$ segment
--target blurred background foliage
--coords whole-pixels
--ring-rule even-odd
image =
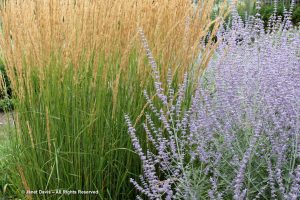
[[[12,90],[10,86],[10,81],[8,77],[6,72],[4,63],[3,62],[1,58],[0,61],[0,109],[1,113],[3,111],[12,110],[13,108],[13,101],[11,97],[12,97]]]
[[[246,15],[254,15],[256,11],[255,9],[255,5],[256,1],[254,0],[239,0],[237,8],[239,13],[242,18],[245,19]],[[273,1],[267,0],[269,1],[261,1],[261,8],[260,12],[262,19],[266,22],[273,13],[274,11],[274,1]],[[300,1],[295,1],[295,4],[292,15],[292,21],[294,25],[299,25],[300,19]],[[283,16],[284,10],[289,10],[291,2],[292,1],[282,1],[278,1],[277,9],[277,13],[279,16]]]

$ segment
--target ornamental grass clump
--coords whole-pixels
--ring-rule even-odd
[[[144,170],[144,175],[130,181],[141,194],[137,198],[162,199],[274,199],[300,199],[300,147],[299,143],[300,129],[300,32],[299,27],[293,27],[289,18],[290,12],[286,12],[285,18],[278,19],[275,12],[270,20],[268,28],[264,29],[259,13],[243,22],[234,8],[231,23],[223,26],[218,35],[219,46],[214,55],[205,73],[199,80],[198,86],[191,100],[191,107],[186,107],[189,97],[185,96],[189,79],[189,74],[177,92],[170,87],[165,98],[160,98],[160,104],[146,98],[149,102],[149,111],[146,115],[146,121],[143,125],[149,145],[145,152],[139,144],[135,129],[128,116],[125,117],[135,150],[141,158]],[[161,125],[154,125],[153,121],[159,121]],[[259,12],[259,0],[257,6]]]
[[[25,199],[132,199],[135,195],[133,188],[127,183],[130,175],[140,173],[141,169],[136,156],[130,149],[131,144],[123,118],[125,112],[137,118],[146,103],[143,97],[143,87],[151,91],[153,80],[149,78],[151,68],[145,60],[145,55],[138,36],[138,27],[143,29],[155,56],[160,58],[157,70],[160,74],[160,80],[167,75],[168,67],[172,68],[171,78],[176,82],[183,79],[185,72],[193,68],[196,74],[206,66],[216,46],[211,37],[208,41],[209,45],[204,49],[197,41],[206,36],[208,28],[216,32],[226,9],[220,9],[218,14],[213,11],[214,1],[209,0],[201,1],[198,5],[192,4],[190,0],[142,0],[116,0],[112,1],[100,0],[15,0],[0,2],[0,29],[0,53],[4,60],[8,76],[11,81],[12,93],[15,100],[14,109],[14,129],[10,135],[10,149],[6,154],[9,159],[1,159],[1,174],[6,176],[0,187],[7,184],[4,195],[0,190],[0,196]],[[98,191],[98,195],[79,195],[75,196],[54,193],[62,190]],[[31,195],[24,195],[23,190],[44,190],[55,191],[51,194]],[[195,68],[194,61],[200,52],[204,55],[199,67]],[[215,21],[211,20],[212,14],[216,15]],[[159,88],[165,88],[164,83]]]

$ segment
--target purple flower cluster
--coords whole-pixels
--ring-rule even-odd
[[[190,128],[190,143],[195,146],[193,153],[197,158],[206,163],[214,161],[216,156],[221,154],[224,159],[231,164],[231,168],[235,173],[232,183],[233,199],[253,198],[251,193],[258,193],[266,198],[269,189],[270,196],[274,199],[291,199],[295,190],[290,188],[292,180],[297,180],[289,175],[298,169],[299,165],[300,107],[300,33],[298,28],[291,27],[289,20],[277,21],[265,31],[258,16],[257,18],[250,18],[245,24],[238,16],[234,16],[231,29],[223,30],[218,37],[224,39],[210,64],[205,76],[201,78],[200,85],[193,99],[189,124]],[[257,175],[268,174],[266,185],[262,185],[265,179],[261,178],[254,186]],[[248,168],[258,165],[257,169],[261,174],[254,175]],[[254,187],[265,188],[264,191],[257,189],[253,191]],[[212,165],[213,170],[217,170],[218,166]],[[224,163],[219,164],[224,168]],[[277,19],[274,16],[271,20]]]
[[[146,92],[144,93],[152,113],[146,113],[146,120],[143,125],[148,141],[153,145],[145,151],[141,148],[134,129],[128,116],[126,118],[133,145],[135,150],[142,160],[144,172],[139,181],[131,180],[137,190],[150,199],[295,199],[300,199],[300,64],[300,29],[292,26],[289,20],[290,11],[287,11],[284,19],[278,19],[275,12],[270,19],[267,30],[263,25],[259,15],[248,18],[244,23],[234,10],[231,24],[220,29],[217,37],[221,42],[204,75],[200,78],[198,87],[193,96],[186,96],[189,80],[187,75],[177,92],[171,87],[172,83],[170,76],[165,94],[159,81],[159,74],[153,57],[142,32],[143,41],[154,72],[158,97],[162,102],[162,108],[158,108]],[[183,106],[188,98],[192,98],[192,104],[188,111],[183,110]]]
[[[166,96],[168,102],[164,102],[164,98],[160,99],[165,107],[165,109],[158,110],[155,106],[153,101],[149,96],[145,90],[144,94],[152,113],[145,113],[146,122],[142,124],[148,140],[153,146],[155,150],[153,154],[149,149],[144,153],[142,148],[136,135],[136,131],[127,115],[125,117],[129,130],[135,152],[140,156],[143,166],[144,172],[144,176],[140,176],[140,184],[135,180],[131,179],[130,181],[135,187],[138,190],[144,195],[151,199],[173,199],[176,195],[176,191],[174,191],[174,185],[179,182],[182,175],[182,173],[186,151],[185,147],[187,141],[185,136],[188,128],[188,124],[187,113],[178,112],[181,108],[187,86],[187,76],[185,82],[181,85],[176,99],[174,92],[170,85],[168,89],[169,95]],[[153,119],[153,115],[161,122],[161,126],[157,127]],[[137,198],[142,198],[138,196]]]

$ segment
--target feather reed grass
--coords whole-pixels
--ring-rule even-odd
[[[100,194],[93,196],[77,196],[39,195],[39,199],[133,199],[135,192],[128,183],[129,175],[140,174],[140,164],[136,162],[138,156],[131,152],[131,145],[123,115],[127,113],[144,121],[143,113],[137,112],[147,106],[143,96],[143,89],[152,90],[151,69],[146,59],[137,30],[142,27],[152,51],[159,64],[162,82],[167,78],[168,69],[171,69],[175,86],[182,80],[185,72],[192,71],[195,78],[204,70],[217,44],[211,39],[227,11],[225,7],[218,13],[213,13],[214,1],[208,0],[200,2],[196,5],[187,0],[146,0],[142,1],[132,0],[99,1],[95,0],[78,1],[74,0],[14,0],[2,2],[0,13],[1,23],[0,46],[1,54],[4,58],[16,101],[15,109],[16,117],[16,133],[12,139],[15,154],[12,160],[16,174],[9,174],[13,186],[6,189],[20,197],[20,188],[29,187],[33,189],[98,190]],[[206,36],[211,29],[211,37],[205,47],[201,42]],[[203,55],[200,64],[195,65],[195,61],[199,54]],[[210,20],[212,15],[217,15],[214,21]],[[26,185],[19,184],[26,179]]]

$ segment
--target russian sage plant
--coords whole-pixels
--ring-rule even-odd
[[[186,96],[189,83],[188,74],[177,92],[173,88],[169,77],[167,91],[163,91],[157,67],[146,40],[141,32],[146,51],[152,67],[155,81],[156,94],[161,103],[155,103],[146,91],[144,93],[151,111],[145,114],[146,121],[143,125],[149,144],[146,150],[142,148],[136,135],[135,128],[132,124],[129,116],[125,116],[134,148],[141,159],[143,164],[144,174],[137,180],[131,179],[132,183],[141,194],[138,199],[146,197],[150,199],[289,199],[295,200],[300,198],[300,52],[300,31],[298,27],[292,27],[289,17],[292,10],[286,12],[284,19],[278,18],[275,13],[270,19],[266,30],[258,14],[243,21],[233,8],[231,24],[222,28],[218,34],[219,46],[204,75],[200,78],[198,86],[192,97],[192,105],[186,110],[184,105],[189,96]],[[257,0],[258,11],[260,5]]]

